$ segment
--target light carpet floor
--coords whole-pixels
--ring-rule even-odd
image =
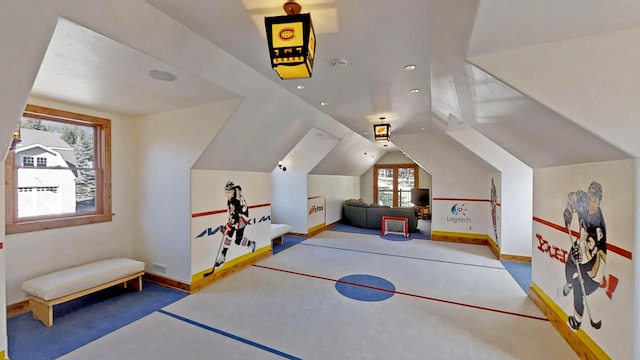
[[[576,355],[530,300],[500,262],[495,259],[487,247],[416,239],[402,242],[388,241],[374,235],[325,231],[259,263],[223,279],[148,316],[65,355],[62,359],[391,359],[577,359]],[[345,276],[355,274],[371,275],[388,280],[396,289],[392,297],[382,301],[361,301],[343,296],[335,289],[336,281]]]

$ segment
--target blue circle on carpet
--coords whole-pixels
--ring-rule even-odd
[[[380,238],[384,240],[390,241],[394,241],[399,242],[412,240],[411,237],[411,236],[405,238],[403,235],[389,234],[385,235],[380,235]]]
[[[346,276],[338,280],[335,285],[336,290],[342,295],[356,300],[365,301],[380,301],[385,300],[393,296],[396,289],[394,285],[386,279],[370,275],[360,274],[355,274]]]

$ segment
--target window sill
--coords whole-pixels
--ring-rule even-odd
[[[10,224],[6,224],[5,233],[6,235],[38,231],[62,228],[97,223],[108,222],[112,221],[112,214],[93,214],[91,215],[87,215],[75,216],[64,218],[28,221]]]

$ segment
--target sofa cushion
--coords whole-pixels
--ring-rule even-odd
[[[390,206],[386,205],[381,205],[376,203],[372,203],[367,206],[370,208],[390,208]]]
[[[382,207],[374,208],[369,207],[367,210],[367,214],[366,227],[372,229],[382,229],[382,216],[390,216],[408,218],[408,232],[415,232],[417,228],[417,222],[418,218],[416,209],[411,207],[405,208],[386,208]]]
[[[344,205],[350,206],[361,207],[368,207],[368,204],[365,202],[361,200],[355,199],[350,199],[345,201]]]
[[[344,224],[361,227],[366,227],[367,215],[367,207],[359,206],[354,206],[350,205],[345,202],[343,209],[342,220]]]

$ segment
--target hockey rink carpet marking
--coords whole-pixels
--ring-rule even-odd
[[[340,280],[336,281],[335,288],[342,295],[356,300],[365,301],[382,301],[392,297],[395,293],[395,286],[389,281],[383,278],[375,276],[362,274],[355,274],[342,277]]]
[[[298,360],[302,359],[277,350],[266,346],[241,337],[232,334],[219,329],[214,328],[198,322],[192,320],[164,310],[158,310],[158,312],[193,325],[201,328],[218,334],[232,339],[255,347],[274,354],[282,357],[287,359]]]
[[[507,270],[503,267],[484,265],[473,264],[458,262],[418,257],[392,254],[377,252],[359,250],[337,247],[323,245],[319,245],[304,243],[300,243],[300,245],[331,249],[361,253],[376,255],[408,259],[419,260],[459,265],[477,267],[493,269],[505,271]]]
[[[508,311],[470,304],[458,302],[420,295],[398,291],[393,291],[381,288],[377,288],[366,285],[354,283],[347,283],[351,285],[371,288],[380,291],[392,292],[395,294],[401,295],[437,302],[481,310],[526,318],[545,321],[549,321],[547,318]],[[293,271],[281,269],[255,264],[251,266],[269,270],[282,272],[285,273],[334,282],[340,282],[340,280]]]
[[[389,241],[394,241],[398,242],[407,241],[413,240],[410,234],[408,238],[403,237],[405,236],[392,234],[390,235],[381,235],[379,236],[380,238],[381,239]]]

